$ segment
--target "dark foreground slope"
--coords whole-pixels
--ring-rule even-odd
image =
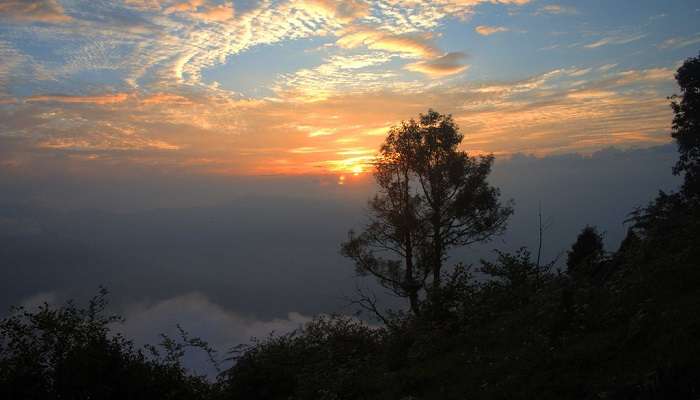
[[[603,398],[626,399],[696,399],[700,394],[700,346],[696,339],[700,333],[700,273],[698,262],[700,251],[695,239],[700,232],[697,211],[674,205],[675,209],[666,216],[646,214],[648,218],[661,218],[648,225],[639,221],[617,252],[586,263],[584,270],[574,274],[551,272],[532,263],[526,250],[514,255],[502,254],[498,262],[484,265],[483,270],[495,278],[487,283],[478,283],[465,274],[457,275],[443,310],[420,317],[396,317],[389,328],[377,331],[343,319],[317,321],[302,333],[263,341],[243,355],[236,366],[225,374],[222,388],[229,398],[311,398],[530,399],[588,399]],[[660,198],[654,207],[668,200]]]

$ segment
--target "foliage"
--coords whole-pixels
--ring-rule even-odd
[[[686,60],[676,73],[676,79],[681,91],[681,95],[673,95],[671,105],[674,113],[672,137],[677,140],[680,157],[674,169],[675,174],[685,174],[684,193],[688,195],[698,196],[700,192],[700,56]]]
[[[12,314],[0,322],[0,397],[7,399],[148,399],[156,398],[171,399],[195,399],[207,397],[211,388],[203,378],[189,376],[178,359],[166,350],[164,358],[147,357],[142,351],[136,350],[131,342],[119,334],[110,333],[110,326],[120,321],[118,316],[104,315],[107,293],[103,288],[99,295],[91,300],[87,308],[80,308],[71,302],[64,306],[55,308],[45,304],[34,312],[20,307],[14,309]]]
[[[384,330],[373,329],[349,317],[333,316],[318,318],[306,325],[303,330],[282,336],[274,336],[245,348],[235,358],[237,364],[223,375],[223,396],[236,399],[353,399],[368,398],[382,389],[381,383],[376,378],[380,361]]]
[[[451,116],[429,110],[427,114],[421,114],[418,120],[411,120],[391,129],[380,151],[375,170],[375,176],[380,192],[369,202],[370,222],[358,236],[351,231],[349,240],[342,245],[341,253],[354,261],[359,274],[374,276],[380,284],[400,296],[408,298],[411,311],[417,314],[420,310],[422,297],[431,292],[434,304],[442,286],[443,267],[451,248],[489,240],[503,230],[513,209],[500,203],[498,190],[488,184],[487,179],[493,163],[493,156],[475,158],[458,149],[463,137]]]

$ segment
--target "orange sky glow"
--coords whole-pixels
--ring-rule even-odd
[[[675,92],[673,73],[700,40],[697,32],[676,30],[683,14],[649,8],[634,19],[614,20],[610,13],[577,4],[558,4],[537,0],[501,0],[435,1],[397,0],[367,1],[283,0],[256,2],[205,0],[123,0],[101,8],[53,0],[41,0],[36,8],[21,0],[13,0],[0,7],[0,146],[0,166],[22,172],[41,165],[74,171],[91,170],[97,165],[115,168],[137,165],[149,168],[207,174],[251,175],[268,174],[333,174],[349,176],[370,172],[372,159],[390,127],[430,109],[452,114],[465,137],[462,147],[471,153],[504,156],[516,153],[542,155],[573,152],[588,153],[607,147],[646,147],[669,142],[671,112],[666,97]]]

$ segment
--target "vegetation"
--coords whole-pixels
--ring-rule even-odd
[[[674,171],[684,176],[684,186],[679,193],[661,193],[648,206],[631,213],[629,233],[616,251],[605,252],[599,231],[586,226],[568,252],[566,272],[532,260],[529,250],[497,254],[497,259],[472,268],[461,264],[445,269],[447,249],[487,238],[501,230],[511,209],[499,205],[497,191],[486,184],[491,158],[474,159],[455,149],[461,138],[450,117],[431,112],[392,131],[381,153],[376,176],[382,190],[371,203],[370,226],[343,245],[343,253],[355,260],[359,271],[375,276],[381,284],[408,298],[412,313],[379,313],[386,323],[376,329],[348,316],[319,317],[299,331],[258,341],[234,354],[235,363],[214,382],[188,375],[179,361],[184,347],[191,345],[207,349],[206,344],[183,336],[183,341],[165,340],[160,352],[135,350],[129,341],[107,330],[115,318],[103,316],[104,296],[99,296],[84,310],[69,304],[56,310],[46,306],[35,313],[18,310],[0,323],[0,394],[5,398],[68,398],[363,399],[700,399],[700,278],[700,245],[700,197],[697,183],[700,148],[698,108],[700,72],[700,57],[688,60],[677,73],[682,95],[673,98],[674,121],[673,136],[678,141],[681,157]],[[377,252],[382,248],[395,256],[385,260]],[[472,272],[484,273],[489,279],[475,279]]]
[[[99,295],[92,299],[87,308],[81,308],[70,302],[65,306],[53,308],[46,303],[33,313],[22,308],[15,308],[11,315],[0,322],[0,397],[6,399],[199,399],[208,398],[212,390],[205,378],[188,375],[181,362],[184,347],[200,344],[183,335],[184,342],[165,337],[161,347],[150,346],[143,350],[136,350],[131,342],[120,335],[110,332],[110,326],[121,319],[116,316],[105,316],[106,292],[103,288]]]
[[[361,234],[356,235],[351,230],[349,241],[342,245],[342,254],[353,260],[360,275],[373,275],[381,285],[398,295],[409,299],[410,310],[418,315],[426,304],[421,298],[428,294],[433,305],[439,301],[442,285],[443,268],[451,248],[486,241],[503,230],[507,219],[512,212],[511,207],[500,205],[498,189],[491,187],[486,181],[493,162],[493,156],[475,158],[458,149],[463,138],[452,118],[431,110],[417,120],[411,120],[391,129],[381,149],[375,167],[375,176],[380,192],[369,202],[370,222]]]

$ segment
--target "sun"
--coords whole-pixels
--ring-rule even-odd
[[[354,176],[358,176],[370,170],[372,166],[372,162],[374,159],[374,155],[365,155],[361,156],[336,160],[325,161],[329,171],[341,174],[345,174]]]

